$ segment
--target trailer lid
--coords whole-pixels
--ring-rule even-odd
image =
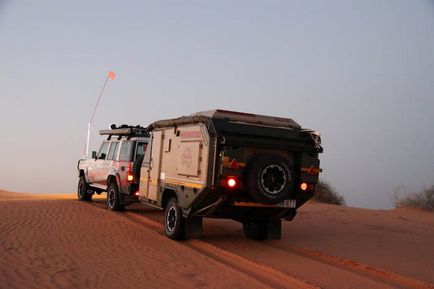
[[[270,126],[277,127],[285,127],[295,129],[299,129],[302,127],[293,120],[289,118],[276,117],[249,113],[240,112],[218,109],[214,110],[199,112],[193,114],[190,116],[203,116],[215,119],[226,119],[233,122],[247,123],[250,124]]]

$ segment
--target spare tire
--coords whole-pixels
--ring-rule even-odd
[[[265,155],[261,155],[253,159],[249,163],[249,167],[246,178],[246,185],[250,195],[257,202],[269,204],[275,204],[289,198],[290,195],[294,187],[294,177],[291,171],[291,166],[290,162],[281,156],[272,154]]]

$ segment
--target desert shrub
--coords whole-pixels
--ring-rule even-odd
[[[418,208],[434,212],[434,185],[430,186],[432,187],[424,188],[421,192],[407,193],[402,195],[401,197],[397,196],[395,198],[395,207],[399,208],[402,207]]]
[[[343,196],[336,192],[335,188],[332,185],[325,181],[319,181],[317,185],[316,186],[315,192],[314,199],[322,203],[341,205],[345,205],[345,201]]]

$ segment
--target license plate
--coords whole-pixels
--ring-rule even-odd
[[[287,208],[296,208],[296,200],[285,200],[277,204],[277,206]]]

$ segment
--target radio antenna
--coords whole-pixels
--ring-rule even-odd
[[[96,111],[99,103],[104,91],[109,79],[114,80],[116,76],[114,72],[113,71],[109,71],[109,73],[108,73],[103,86],[98,97],[97,101],[90,118],[88,124],[87,136],[86,141],[85,149],[84,153],[84,157],[87,158],[88,157],[90,140],[90,135],[91,129]]]

